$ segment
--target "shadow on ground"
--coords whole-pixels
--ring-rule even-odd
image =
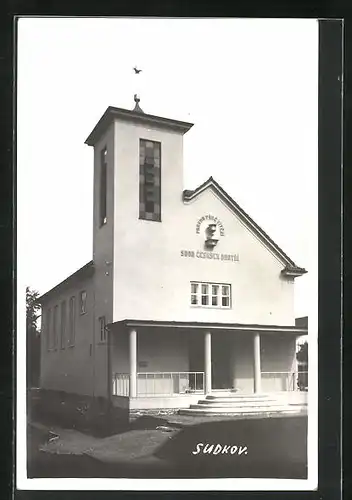
[[[43,431],[31,431],[29,438],[28,477],[110,477],[149,478],[204,478],[208,477],[253,478],[276,478],[305,479],[307,475],[307,416],[296,417],[214,421],[210,418],[205,422],[185,425],[171,421],[174,419],[148,416],[141,416],[131,423],[128,429],[120,432],[139,429],[154,433],[159,426],[161,432],[165,432],[165,439],[161,445],[142,460],[130,460],[113,462],[106,463],[86,455],[64,455],[47,453],[39,451],[40,444],[48,440],[48,434]],[[203,453],[204,449],[199,443],[210,446],[211,453]],[[243,452],[238,453],[240,446]]]
[[[299,417],[255,419],[203,423],[185,427],[157,450],[153,453],[158,458],[169,462],[184,477],[265,477],[303,479],[307,478],[307,417]]]

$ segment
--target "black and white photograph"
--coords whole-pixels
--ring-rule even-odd
[[[311,490],[317,489],[318,431],[318,25],[317,19],[89,18],[20,17],[17,27],[17,438],[17,488],[28,490]]]

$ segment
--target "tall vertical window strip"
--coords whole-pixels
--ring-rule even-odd
[[[80,292],[80,314],[82,315],[86,313],[87,311],[86,306],[87,294],[88,293],[84,290]]]
[[[66,336],[66,301],[63,301],[61,304],[61,320],[60,339],[60,345],[61,349],[64,349],[65,348]]]
[[[68,341],[68,345],[70,346],[74,346],[75,344],[75,314],[76,316],[75,307],[75,296],[70,297],[69,308],[69,326]]]
[[[58,334],[58,320],[59,322],[58,313],[58,306],[57,304],[54,308],[53,317],[53,339],[52,348],[55,349],[57,348]]]
[[[51,309],[50,307],[47,311],[46,322],[46,334],[47,350],[49,350],[52,348],[51,335]]]
[[[99,223],[100,227],[107,222],[107,149],[105,148],[101,151],[100,164],[100,202]]]
[[[105,316],[103,316],[99,318],[100,336],[100,340],[101,342],[105,342],[106,340],[106,323]]]
[[[161,221],[161,143],[140,139],[140,161],[140,177],[139,200],[139,218],[141,219],[157,221]]]

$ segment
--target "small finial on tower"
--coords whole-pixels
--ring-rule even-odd
[[[134,99],[135,103],[136,103],[134,108],[133,111],[136,112],[144,113],[142,109],[141,109],[139,105],[140,99],[137,94],[134,94]]]

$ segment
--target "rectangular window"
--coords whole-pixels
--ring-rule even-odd
[[[76,314],[75,309],[76,304],[75,300],[75,296],[70,297],[69,308],[69,324],[68,345],[70,346],[74,346],[75,344],[75,318]]]
[[[99,217],[99,223],[100,227],[107,223],[107,219],[107,149],[105,148],[101,151],[100,164],[100,203],[99,210],[100,208]]]
[[[53,349],[57,349],[58,339],[59,321],[58,306],[57,304],[54,308],[53,319],[53,338],[52,347]]]
[[[140,139],[140,177],[139,200],[139,218],[146,220],[161,221],[161,143]]]
[[[46,334],[47,350],[49,350],[52,348],[51,335],[51,326],[52,328],[51,321],[51,309],[50,307],[47,311],[46,320]]]
[[[198,303],[198,287],[199,287],[198,283],[191,283],[191,304],[193,305],[197,305]]]
[[[86,313],[87,312],[86,307],[87,292],[85,291],[81,291],[80,296],[80,314],[82,315]]]
[[[191,282],[191,306],[198,306],[218,308],[231,308],[231,287],[229,284],[207,283]]]
[[[65,348],[66,336],[66,301],[63,301],[61,304],[61,320],[60,339],[60,345],[61,349],[64,349]]]
[[[218,299],[219,285],[212,285],[212,306],[218,306]]]
[[[106,325],[105,316],[103,316],[99,318],[100,336],[100,340],[101,342],[105,342],[106,340]]]
[[[222,307],[229,307],[230,303],[230,286],[228,285],[223,285],[222,288]]]
[[[202,284],[201,287],[201,305],[208,305],[209,303],[209,285],[207,284]]]

